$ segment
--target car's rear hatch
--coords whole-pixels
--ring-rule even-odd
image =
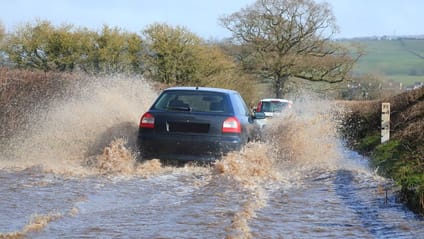
[[[208,113],[173,112],[172,112],[155,112],[155,127],[153,133],[158,140],[155,144],[155,150],[158,154],[165,155],[197,155],[201,156],[216,155],[228,150],[224,148],[228,146],[225,142],[231,141],[238,142],[238,136],[229,134],[223,135],[222,130],[223,121],[229,117],[228,115],[219,115]]]
[[[157,134],[180,135],[197,135],[220,136],[222,133],[221,129],[223,121],[229,116],[227,115],[212,115],[209,113],[202,113],[180,112],[154,112],[155,120],[155,131]]]
[[[227,150],[228,147],[233,149],[240,144],[240,134],[229,132],[223,132],[223,126],[224,122],[235,115],[227,95],[221,92],[212,92],[196,90],[188,91],[168,91],[162,94],[148,112],[152,118],[153,125],[148,128],[141,128],[139,138],[141,138],[143,147],[152,152],[159,155],[195,155],[204,156],[208,154],[215,155]]]

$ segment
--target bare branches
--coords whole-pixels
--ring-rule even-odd
[[[281,89],[274,89],[278,98],[284,86],[284,82],[291,76],[301,77],[304,79],[316,81],[338,82],[345,79],[357,58],[350,58],[350,52],[330,41],[333,35],[338,29],[332,11],[327,3],[316,3],[311,0],[257,0],[254,4],[221,19],[222,24],[233,33],[232,38],[234,42],[246,48],[252,52],[246,62],[249,66],[256,65],[255,69],[262,72],[268,71],[267,75],[272,75],[273,80],[277,82]]]

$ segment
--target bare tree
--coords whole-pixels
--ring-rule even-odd
[[[332,37],[338,30],[333,13],[328,3],[316,3],[311,0],[258,0],[254,3],[232,14],[221,18],[222,25],[232,32],[232,42],[241,47],[239,59],[245,67],[258,73],[265,78],[271,79],[273,83],[273,89],[276,97],[281,97],[287,80],[291,77],[296,77],[313,81],[339,82],[344,80],[350,71],[354,63],[359,57],[352,58],[352,52],[347,48],[332,41]]]

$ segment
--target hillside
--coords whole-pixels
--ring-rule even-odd
[[[411,86],[418,82],[424,82],[424,38],[395,38],[391,39],[387,38],[383,39],[369,38],[360,38],[358,39],[343,40],[343,42],[359,44],[364,49],[366,54],[359,60],[353,70],[355,75],[361,75],[374,74],[396,83],[402,83],[403,87]]]

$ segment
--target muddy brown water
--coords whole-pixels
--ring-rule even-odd
[[[230,154],[210,165],[198,165],[194,163],[177,166],[163,164],[158,160],[138,161],[134,143],[138,118],[154,99],[157,94],[143,80],[114,77],[106,84],[93,84],[86,97],[69,99],[62,102],[54,102],[47,112],[34,115],[34,124],[2,145],[0,159],[0,238],[424,238],[424,220],[411,212],[395,199],[396,188],[390,180],[380,177],[368,166],[366,158],[346,149],[337,135],[337,121],[331,118],[331,110],[316,104],[317,100],[302,101],[295,112],[269,122],[265,141],[249,143],[243,151]]]

